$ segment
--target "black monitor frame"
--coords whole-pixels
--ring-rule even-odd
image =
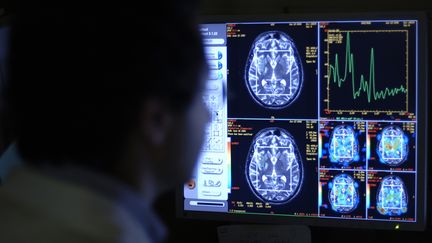
[[[389,20],[393,19],[398,20],[418,20],[418,54],[417,58],[418,68],[417,120],[418,124],[417,137],[417,174],[418,178],[417,197],[417,209],[416,222],[385,221],[353,220],[326,218],[310,217],[259,215],[231,213],[188,211],[184,210],[184,205],[183,185],[179,186],[176,191],[176,208],[177,216],[181,218],[192,219],[238,222],[258,223],[265,224],[301,224],[313,226],[345,227],[352,228],[399,230],[407,230],[420,231],[425,229],[427,223],[428,183],[428,140],[429,98],[428,69],[429,65],[428,60],[428,28],[427,17],[424,12],[392,12],[372,13],[369,12],[365,13],[350,13],[344,14],[340,13],[332,14],[299,14],[252,16],[243,15],[211,16],[202,16],[200,24],[225,23],[258,22],[285,22],[321,21],[368,20],[372,21],[377,20]]]

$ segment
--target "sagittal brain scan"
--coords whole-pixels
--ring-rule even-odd
[[[251,95],[258,104],[266,108],[273,109],[281,109],[290,105],[297,97],[301,89],[303,78],[303,72],[300,57],[295,45],[291,38],[286,34],[280,31],[270,31],[261,34],[256,38],[251,48],[247,62],[245,76],[246,84]]]
[[[401,164],[406,161],[408,154],[409,148],[408,146],[409,140],[400,127],[392,125],[391,126],[385,127],[382,131],[377,137],[378,142],[377,148],[376,148],[379,159],[381,163],[391,166],[396,166]]]
[[[329,197],[329,201],[333,211],[340,213],[348,213],[353,211],[357,206],[359,202],[359,194],[357,189],[358,185],[350,175],[344,174],[338,174],[329,184],[329,191],[330,189]]]
[[[390,216],[398,216],[402,214],[407,212],[408,206],[408,201],[406,188],[404,183],[400,177],[392,175],[385,177],[381,183],[378,190],[377,195],[377,209],[380,214]]]
[[[347,125],[340,125],[335,127],[330,138],[329,153],[329,158],[331,162],[335,163],[344,164],[348,164],[354,161],[359,161],[359,147],[357,138],[354,130],[351,126]]]
[[[281,204],[286,203],[295,197],[301,188],[303,177],[303,167],[300,155],[296,144],[292,136],[285,130],[281,128],[272,127],[261,130],[254,138],[251,145],[248,156],[248,160],[246,164],[246,175],[248,183],[255,195],[263,201],[273,204]]]

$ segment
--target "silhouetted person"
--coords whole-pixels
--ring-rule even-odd
[[[111,6],[106,2],[96,8],[89,7],[87,1],[76,1],[39,5],[29,0],[19,4],[11,32],[10,82],[6,94],[8,112],[13,122],[17,150],[26,165],[13,170],[0,188],[0,242],[156,242],[163,239],[164,229],[152,212],[152,201],[165,190],[188,179],[201,146],[205,126],[209,115],[201,96],[207,72],[204,56],[195,16],[195,2],[174,0],[145,2],[145,6],[125,5],[123,1]]]

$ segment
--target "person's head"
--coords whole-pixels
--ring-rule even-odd
[[[201,99],[201,94],[207,69],[195,17],[195,7],[193,1],[181,0],[156,1],[144,7],[138,6],[101,6],[94,8],[85,5],[85,1],[73,1],[69,4],[37,5],[30,0],[21,2],[12,27],[10,70],[10,85],[7,90],[6,96],[14,124],[18,150],[25,159],[34,165],[49,164],[54,166],[69,163],[78,164],[126,179],[134,184],[142,166],[170,184],[186,179],[191,171],[202,142],[204,128],[208,118],[208,112]],[[143,165],[136,161],[147,161],[151,163]]]

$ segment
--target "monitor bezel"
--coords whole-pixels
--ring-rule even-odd
[[[184,203],[183,184],[176,189],[176,211],[177,217],[188,219],[208,220],[245,223],[249,223],[302,225],[332,227],[373,229],[423,231],[426,227],[427,223],[427,209],[426,207],[428,200],[427,192],[428,188],[427,142],[429,111],[428,58],[428,27],[427,14],[424,12],[357,12],[355,13],[329,13],[293,14],[239,15],[223,15],[199,16],[200,24],[225,23],[254,22],[311,22],[342,21],[355,21],[362,20],[367,21],[390,20],[418,20],[418,47],[417,56],[418,84],[417,88],[418,92],[417,99],[418,105],[416,117],[417,117],[417,141],[416,148],[418,152],[417,156],[417,209],[416,222],[390,221],[366,220],[358,220],[339,218],[302,217],[289,215],[283,216],[230,213],[195,211],[188,211],[184,210]]]

